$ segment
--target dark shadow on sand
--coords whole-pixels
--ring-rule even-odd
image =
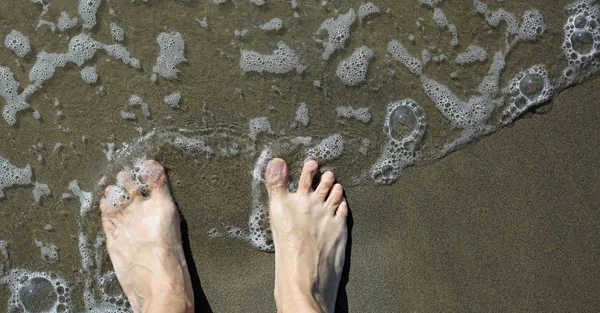
[[[345,254],[345,261],[339,286],[337,296],[335,309],[335,313],[345,313],[349,312],[347,292],[346,287],[349,281],[350,268],[351,264],[352,237],[352,232],[354,221],[350,204],[348,204],[348,210],[347,225],[348,233],[347,244]],[[344,190],[344,196],[347,202],[346,192]]]
[[[203,291],[201,284],[200,278],[194,261],[192,252],[190,247],[189,238],[188,228],[187,223],[184,216],[180,212],[182,244],[188,268],[192,283],[194,295],[194,312],[199,313],[211,313],[213,312]]]

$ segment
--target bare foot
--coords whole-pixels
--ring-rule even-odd
[[[334,184],[334,175],[330,172],[324,173],[316,190],[311,189],[313,178],[318,169],[318,164],[314,161],[306,162],[302,171],[297,193],[290,193],[287,188],[289,174],[287,166],[283,160],[275,159],[270,161],[267,167],[265,177],[270,200],[269,207],[270,220],[275,248],[276,269],[275,284],[275,298],[279,312],[333,312],[339,284],[344,263],[347,238],[346,220],[348,213],[347,203],[343,197],[343,190],[340,184]]]
[[[102,223],[107,239],[107,248],[117,277],[135,312],[193,312],[193,291],[181,241],[180,220],[177,208],[172,199],[167,182],[167,177],[162,166],[155,161],[146,161],[142,166],[144,170],[142,177],[133,177],[132,172],[121,172],[117,177],[120,186],[111,185],[106,188],[105,195],[99,203],[102,214]],[[148,197],[141,195],[139,186],[140,180],[149,193]],[[133,180],[137,180],[137,188]]]

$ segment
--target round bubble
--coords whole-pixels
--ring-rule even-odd
[[[123,291],[121,286],[118,281],[117,277],[115,273],[111,273],[111,274],[106,276],[103,282],[103,290],[106,295],[110,297],[118,297],[122,295]]]
[[[580,15],[574,19],[574,24],[576,28],[581,28],[585,27],[587,23],[587,19],[585,16],[581,15]]]
[[[32,313],[47,312],[54,308],[57,298],[57,296],[54,285],[47,279],[42,277],[34,277],[28,281],[25,285],[20,288],[19,295],[20,299],[25,309]]]
[[[395,140],[400,141],[404,139],[413,133],[417,129],[418,125],[418,121],[414,111],[409,108],[405,106],[396,107],[390,116],[389,121],[389,133],[391,137]]]
[[[590,53],[593,47],[593,36],[590,32],[586,31],[575,31],[571,37],[571,42],[574,50],[581,54],[586,54]]]
[[[542,91],[544,87],[544,79],[541,75],[532,73],[533,74],[528,74],[523,77],[520,82],[519,87],[521,93],[531,100],[534,100]]]

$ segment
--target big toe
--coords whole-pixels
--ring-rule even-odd
[[[276,158],[270,161],[267,165],[265,176],[265,185],[269,195],[274,195],[281,194],[287,192],[287,185],[289,178],[289,173],[288,168],[284,160]]]

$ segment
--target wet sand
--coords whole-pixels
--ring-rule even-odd
[[[600,110],[597,99],[599,79],[566,91],[555,99],[551,113],[532,116],[434,164],[411,169],[394,185],[387,187],[359,187],[346,189],[353,216],[351,267],[347,288],[349,312],[504,312],[592,312],[600,305],[597,287],[600,283],[599,258],[600,219],[598,185],[600,153],[598,149]],[[205,293],[214,312],[262,312],[275,311],[272,294],[274,261],[273,255],[258,252],[240,243],[221,244],[213,240],[198,245],[196,263]]]

